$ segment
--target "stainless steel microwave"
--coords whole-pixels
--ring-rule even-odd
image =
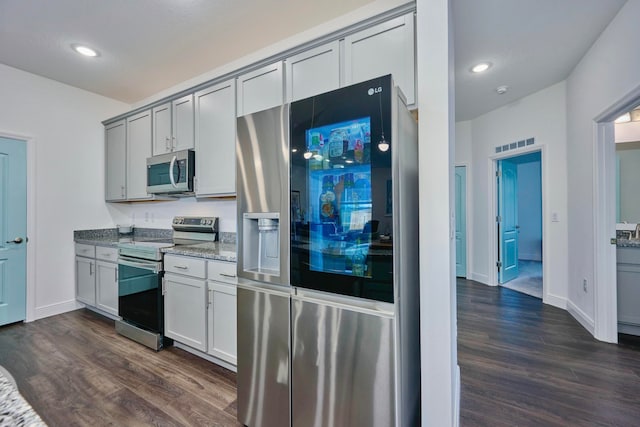
[[[151,194],[168,194],[193,193],[193,183],[195,172],[195,152],[192,150],[183,150],[175,152],[154,156],[147,159],[147,192]]]

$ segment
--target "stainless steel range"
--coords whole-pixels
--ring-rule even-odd
[[[214,217],[175,217],[172,222],[173,233],[173,241],[162,241],[136,240],[119,244],[118,277],[119,301],[119,315],[123,320],[116,320],[115,326],[118,333],[157,351],[171,344],[172,340],[164,337],[164,329],[163,266],[163,250],[177,245],[185,245],[217,240],[218,219]]]

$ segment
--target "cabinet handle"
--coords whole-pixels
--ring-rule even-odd
[[[188,266],[177,265],[173,266],[178,269],[187,270],[188,268]]]
[[[115,281],[117,282],[119,281],[119,277],[118,268],[117,265],[114,271],[115,273]]]
[[[166,151],[170,151],[169,142],[170,138],[171,137],[167,136],[165,138],[165,147]]]
[[[234,273],[234,275],[223,273],[219,273],[220,276],[231,278],[235,278],[237,277]]]
[[[121,195],[124,199],[125,195],[125,186],[121,186]]]
[[[213,295],[213,289],[209,289],[208,292],[208,298],[207,307],[211,306],[212,302],[213,303],[212,299]]]
[[[89,265],[90,269],[89,274],[90,272],[90,276],[93,275],[93,263],[90,263]]]
[[[166,280],[164,277],[162,280],[162,294],[163,296],[166,295]]]
[[[172,150],[176,150],[175,149],[177,146],[177,141],[175,136],[173,136],[172,139],[173,141],[172,146]]]

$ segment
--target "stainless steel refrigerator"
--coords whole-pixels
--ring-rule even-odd
[[[238,420],[249,426],[410,426],[419,424],[419,334],[418,203],[417,126],[389,75],[237,119],[238,280]]]

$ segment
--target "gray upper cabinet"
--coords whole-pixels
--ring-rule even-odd
[[[157,155],[167,153],[171,151],[173,142],[172,137],[172,131],[171,124],[172,120],[171,111],[171,103],[169,102],[160,106],[153,108],[152,112],[153,118],[153,155]]]
[[[235,194],[235,150],[236,128],[236,110],[235,106],[236,96],[235,81],[233,79],[198,92],[194,95],[195,105],[195,139],[196,161],[196,181],[195,188],[196,196],[230,196]]]
[[[172,149],[175,151],[194,148],[194,106],[193,95],[191,94],[172,101],[173,134]]]
[[[150,109],[127,118],[127,200],[140,200],[153,198],[146,191],[146,159],[151,156],[152,134],[151,117],[152,113]]]
[[[193,95],[188,95],[156,107],[152,109],[153,121],[153,155],[157,155],[185,149],[190,149],[194,148],[194,108]]]
[[[105,179],[105,201],[121,201],[126,199],[126,124],[125,120],[120,120],[105,127],[105,157],[106,161],[105,170],[106,174]]]
[[[238,117],[280,105],[284,103],[284,75],[283,62],[280,61],[243,75],[237,78],[237,115]]]
[[[287,102],[291,102],[340,88],[340,66],[339,41],[336,41],[305,51],[289,58],[285,61],[286,67],[286,74]]]
[[[395,84],[399,86],[406,97],[408,106],[416,104],[415,87],[415,49],[414,26],[414,14],[410,13],[371,27],[354,34],[345,37],[345,53],[344,80],[345,86],[388,74],[392,74]]]

